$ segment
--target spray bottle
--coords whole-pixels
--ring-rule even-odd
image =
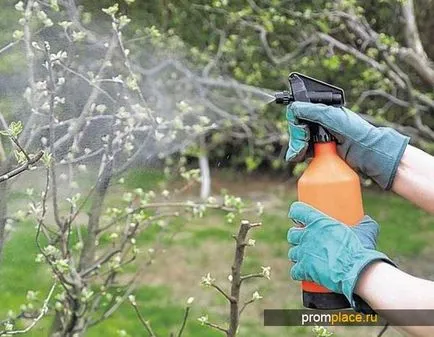
[[[336,149],[336,139],[324,128],[316,124],[310,123],[309,127],[311,136],[311,142],[310,146],[313,150],[313,158],[297,183],[298,199],[318,209],[333,218],[349,226],[356,225],[362,218],[364,214],[359,176],[338,156]],[[287,105],[295,101],[300,101],[337,106],[343,106],[345,102],[344,93],[342,89],[298,73],[289,74],[290,91],[275,93],[276,103]],[[351,307],[344,295],[334,293],[324,287],[309,281],[302,281],[302,293],[303,305],[308,308],[321,309],[342,309]]]

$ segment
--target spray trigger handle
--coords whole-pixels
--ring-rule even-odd
[[[345,105],[345,98],[343,89],[296,72],[292,72],[289,76],[290,91],[279,92],[275,94],[275,103],[280,104],[288,105],[292,102],[297,101],[329,105],[339,107]],[[329,142],[334,140],[334,138],[327,130],[320,126],[312,123],[309,124],[313,142]]]

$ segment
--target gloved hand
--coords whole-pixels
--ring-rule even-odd
[[[379,225],[368,216],[364,217],[358,225],[352,227],[348,227],[336,220],[329,217],[321,212],[302,202],[296,202],[291,205],[289,216],[295,223],[304,225],[304,227],[292,227],[288,232],[288,242],[295,246],[289,250],[288,257],[295,263],[290,272],[292,279],[301,281],[305,280],[317,283],[335,292],[344,294],[353,308],[357,311],[361,311],[367,305],[358,296],[353,294],[358,279],[365,267],[372,262],[380,260],[395,265],[386,255],[375,250]]]
[[[287,119],[289,123],[289,131],[290,137],[289,148],[286,154],[286,160],[296,162],[304,160],[308,147],[308,143],[310,136],[306,121],[319,124],[326,128],[338,141],[338,153],[353,169],[358,170],[369,176],[383,188],[387,190],[391,188],[401,158],[409,141],[409,137],[403,136],[391,128],[375,127],[367,122],[355,113],[345,108],[339,108],[325,105],[302,102],[294,102],[287,107]]]

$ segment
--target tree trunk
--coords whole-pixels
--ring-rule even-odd
[[[103,204],[113,172],[112,161],[108,161],[106,167],[104,168],[98,181],[91,199],[91,208],[89,214],[88,227],[88,234],[84,242],[83,249],[81,253],[79,265],[79,270],[83,270],[89,266],[94,262],[96,246],[95,242],[99,228],[99,222],[102,211]]]
[[[201,176],[201,188],[200,197],[202,200],[206,200],[210,195],[211,191],[211,180],[209,162],[205,141],[203,136],[200,141],[201,146],[199,160],[199,164]]]
[[[211,190],[211,181],[209,165],[209,161],[207,155],[204,154],[199,157],[199,163],[201,174],[201,191],[200,195],[201,199],[205,200],[210,196]]]
[[[3,181],[5,182],[0,183],[0,257],[1,257],[3,250],[5,239],[5,228],[7,220],[7,203],[8,185],[8,181]]]
[[[88,234],[85,240],[81,254],[79,264],[79,271],[87,268],[92,265],[95,259],[96,247],[96,241],[99,228],[99,222],[103,208],[103,204],[113,172],[112,161],[108,161],[101,174],[91,198],[91,208],[89,212],[88,229]],[[71,291],[76,300],[66,302],[71,309],[69,313],[60,312],[56,312],[50,331],[49,336],[54,337],[81,337],[85,335],[89,317],[85,315],[78,317],[77,314],[82,311],[80,297],[83,286],[80,281],[79,286]]]
[[[5,240],[5,230],[8,214],[8,205],[7,203],[8,199],[9,185],[9,181],[5,180],[7,181],[0,183],[0,258],[1,258],[4,246]],[[8,172],[10,169],[10,162],[8,159],[4,159],[0,164],[0,173],[2,174]]]
[[[54,320],[49,333],[49,336],[54,337],[81,337],[85,335],[86,331],[86,321],[87,317],[85,315],[77,316],[77,315],[81,310],[81,304],[79,294],[77,299],[73,301],[69,301],[71,311],[69,315],[64,313],[56,312]],[[81,289],[76,291],[77,293],[81,292]]]

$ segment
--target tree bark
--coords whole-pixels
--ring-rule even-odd
[[[8,181],[5,181],[0,183],[0,257],[2,256],[5,240],[5,228],[7,220],[7,199],[8,189],[9,191]]]
[[[200,141],[201,145],[199,160],[199,164],[201,176],[201,188],[200,197],[202,200],[206,200],[210,195],[211,191],[211,179],[209,163],[205,142],[203,138],[203,136]]]
[[[428,57],[422,43],[417,25],[413,0],[407,0],[402,2],[402,11],[404,19],[405,35],[406,41],[408,48],[401,48],[399,51],[400,58],[414,69],[423,80],[428,84],[434,87],[434,70],[432,62]]]
[[[83,249],[81,253],[79,265],[79,271],[85,269],[93,263],[95,258],[96,244],[97,235],[99,228],[99,222],[102,211],[103,204],[113,172],[112,161],[109,160],[101,173],[101,175],[91,199],[91,208],[89,214],[88,227],[88,234],[84,242]]]
[[[4,246],[5,240],[5,229],[8,216],[8,203],[9,181],[6,180],[0,183],[0,258],[1,258]],[[10,160],[6,159],[0,163],[0,171],[1,173],[10,171]]]
[[[206,200],[210,195],[211,191],[211,180],[209,164],[208,156],[205,154],[201,154],[199,158],[199,163],[201,174],[201,189],[200,196],[202,200]]]
[[[85,269],[94,263],[95,259],[97,234],[99,229],[99,221],[102,213],[104,200],[108,190],[113,171],[112,161],[108,160],[101,172],[101,173],[91,198],[91,208],[89,212],[88,229],[88,234],[84,242],[83,249],[80,258],[78,271]],[[88,319],[87,315],[77,316],[77,313],[81,312],[81,306],[83,305],[80,301],[80,297],[83,287],[82,280],[77,280],[76,285],[70,294],[75,298],[68,300],[68,304],[71,308],[70,314],[62,312],[56,312],[50,331],[49,336],[54,337],[81,337],[85,335],[87,329]]]

